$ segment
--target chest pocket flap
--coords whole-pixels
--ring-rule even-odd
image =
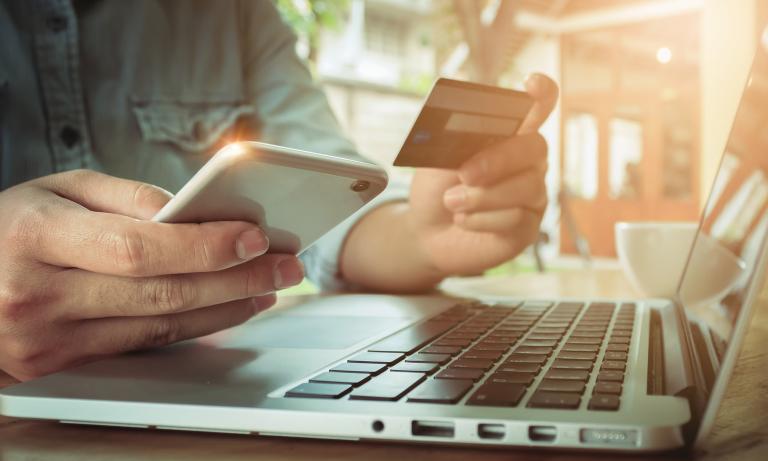
[[[229,103],[212,103],[147,102],[149,103],[136,103],[133,108],[143,139],[147,141],[172,143],[184,150],[195,152],[205,151],[215,145],[218,141],[235,122],[240,117],[253,114],[255,110],[253,106],[245,104]]]

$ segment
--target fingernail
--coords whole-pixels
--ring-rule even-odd
[[[480,160],[473,161],[461,168],[458,174],[462,183],[469,185],[478,184],[486,174],[488,168],[487,159],[478,159]]]
[[[524,83],[527,89],[534,89],[540,85],[542,80],[540,74],[534,73],[528,75],[525,79]]]
[[[467,199],[467,191],[465,187],[461,186],[455,186],[445,192],[444,197],[444,203],[446,207],[452,210],[457,211],[461,209],[466,205]]]
[[[275,287],[279,289],[285,288],[299,284],[303,280],[304,272],[302,263],[297,258],[286,258],[278,263],[274,272],[274,279]]]
[[[236,253],[239,258],[243,260],[249,260],[261,255],[267,251],[269,244],[268,238],[266,236],[260,229],[251,229],[240,234],[235,244]]]
[[[259,313],[267,309],[275,304],[276,300],[276,296],[274,294],[270,294],[252,298],[251,301],[254,308],[254,315]]]

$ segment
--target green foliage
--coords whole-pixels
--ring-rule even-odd
[[[349,7],[349,0],[277,0],[276,5],[284,19],[295,31],[298,35],[307,40],[311,48],[315,49],[319,37],[319,33],[323,28],[334,29],[340,27]]]
[[[435,80],[433,73],[424,73],[422,74],[414,74],[404,75],[399,83],[398,87],[403,90],[418,94],[419,95],[426,95],[432,86]]]

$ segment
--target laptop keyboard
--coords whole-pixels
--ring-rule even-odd
[[[526,407],[548,409],[579,409],[585,400],[588,411],[617,411],[620,406],[630,342],[634,326],[635,304],[562,302],[557,304],[545,302],[527,302],[516,305],[492,306],[474,302],[462,303],[424,322],[404,329],[368,347],[367,351],[358,354],[286,392],[285,397],[451,404],[462,404],[471,406],[516,407],[525,402]]]

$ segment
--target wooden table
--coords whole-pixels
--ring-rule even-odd
[[[340,442],[269,437],[254,437],[128,429],[71,426],[51,422],[16,420],[0,417],[0,461],[63,460],[89,461],[94,460],[295,460],[304,459],[316,461],[331,460],[433,460],[446,461],[475,459],[480,460],[531,460],[536,459],[583,460],[595,459],[596,455],[549,451],[453,448],[421,445]],[[714,428],[702,452],[692,454],[680,452],[659,456],[627,457],[634,460],[663,458],[668,459],[739,460],[768,459],[768,326],[768,313],[765,308],[758,308]],[[631,290],[622,276],[614,271],[574,271],[543,274],[525,274],[512,278],[476,279],[449,282],[445,287],[451,292],[546,296],[625,296]],[[8,377],[0,375],[0,387],[14,382]],[[765,306],[768,296],[764,293],[760,307]],[[602,459],[616,459],[616,455],[608,455]]]

